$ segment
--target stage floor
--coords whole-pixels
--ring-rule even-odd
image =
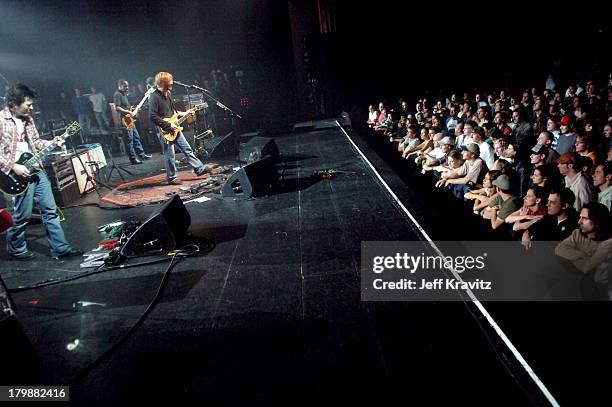
[[[125,335],[155,298],[168,263],[106,272],[68,283],[12,294],[18,318],[42,363],[45,384],[70,384],[71,400],[84,405],[115,405],[126,400],[194,402],[211,405],[277,401],[292,404],[329,400],[364,403],[397,400],[418,404],[527,405],[531,399],[501,361],[500,347],[464,302],[436,303],[361,302],[360,297],[360,244],[367,240],[423,240],[420,232],[393,200],[339,127],[274,137],[282,156],[282,184],[270,195],[240,201],[213,195],[209,201],[185,203],[192,220],[191,233],[215,240],[215,247],[208,255],[184,259],[172,270],[160,301],[142,324],[127,340],[101,361],[95,362]],[[610,304],[485,304],[558,400],[586,405],[605,393],[605,377],[593,379],[597,356],[606,367]],[[58,262],[48,259],[44,230],[38,224],[28,228],[30,248],[39,254],[36,262],[9,261],[2,246],[2,277],[9,288],[78,275],[80,258]],[[100,239],[96,226],[120,219],[147,218],[156,206],[110,210],[84,206],[66,209],[64,227],[70,241],[84,249],[92,249]],[[407,208],[427,228],[428,208],[355,132],[348,129],[349,136],[358,144]],[[160,154],[136,170],[154,172],[163,166]],[[341,171],[330,181],[310,176],[316,171],[328,169]]]

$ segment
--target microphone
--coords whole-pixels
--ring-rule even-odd
[[[153,77],[148,77],[146,80],[146,85],[151,88],[155,88],[155,84],[154,79]]]
[[[193,86],[191,85],[185,84],[179,81],[175,80],[174,79],[174,83],[184,86],[184,87],[193,88]]]

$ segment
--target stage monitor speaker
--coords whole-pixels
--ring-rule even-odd
[[[132,234],[124,245],[121,250],[121,255],[128,258],[154,254],[162,254],[172,250],[185,244],[188,239],[188,231],[191,221],[189,213],[178,195],[174,195],[171,199],[166,202],[159,208]]]
[[[27,336],[18,321],[13,311],[14,305],[10,296],[0,275],[0,338],[2,338],[2,359],[3,367],[0,371],[0,383],[3,385],[23,385],[35,383],[39,378],[39,365],[38,360]]]
[[[238,154],[238,141],[233,131],[225,136],[213,147],[208,156],[208,159],[218,159],[229,158],[234,159]]]
[[[261,135],[261,131],[257,131],[253,132],[245,133],[238,135],[239,143],[246,143],[255,137],[260,137]]]
[[[240,161],[245,162],[248,164],[258,161],[267,156],[271,156],[276,161],[280,155],[279,150],[274,140],[275,139],[264,137],[254,137],[241,147],[239,157]]]
[[[223,197],[248,198],[268,192],[277,183],[279,178],[275,163],[276,161],[272,156],[268,156],[260,160],[242,167],[231,176],[226,182],[222,190]]]

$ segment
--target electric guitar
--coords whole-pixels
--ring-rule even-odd
[[[121,119],[121,123],[129,133],[137,121],[136,116],[138,115],[139,111],[144,103],[148,98],[157,88],[152,87],[146,92],[142,99],[137,106],[133,109],[129,115],[127,114],[123,115]]]
[[[178,112],[173,115],[174,116],[162,119],[166,122],[171,124],[175,124],[177,127],[167,132],[162,129],[161,132],[162,135],[166,140],[171,142],[175,140],[178,135],[183,129],[180,125],[192,115],[190,114],[195,112],[204,108],[208,107],[208,104],[205,102],[194,106],[187,112],[191,112],[179,118]]]
[[[75,121],[69,125],[63,134],[54,138],[51,144],[34,154],[28,152],[22,153],[16,161],[16,164],[24,165],[32,176],[40,171],[39,165],[48,153],[54,149],[60,141],[72,136],[81,130],[79,123]],[[19,177],[12,169],[8,175],[0,170],[0,190],[9,195],[15,196],[21,194],[26,191],[31,181],[30,177]]]

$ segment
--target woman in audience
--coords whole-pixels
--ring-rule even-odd
[[[598,161],[595,153],[592,149],[592,140],[590,136],[582,134],[576,137],[575,147],[575,151],[581,156],[590,158],[592,161],[592,168],[594,168],[598,165]]]
[[[565,185],[558,168],[555,164],[545,164],[537,167],[534,171],[531,177],[532,185],[542,187],[545,191],[549,192],[560,188]]]
[[[478,189],[470,191],[465,194],[465,199],[470,200],[474,200],[473,210],[475,214],[481,214],[482,210],[484,210],[497,195],[497,192],[492,183],[498,176],[502,174],[499,170],[492,170],[488,171],[483,180],[483,188]]]
[[[405,149],[402,155],[406,160],[411,156],[419,153],[420,152],[425,152],[433,148],[433,142],[432,138],[435,133],[424,127],[421,130],[421,138],[422,142],[414,147],[409,149]]]
[[[369,127],[373,127],[376,123],[379,116],[379,112],[377,111],[376,110],[374,105],[370,105],[368,109],[368,119],[367,123]]]
[[[546,208],[547,192],[543,187],[536,186],[532,186],[527,192],[523,199],[523,207],[509,215],[506,219],[506,223],[513,224],[513,231],[523,231],[527,229],[532,225],[543,217],[547,212]],[[517,240],[523,234],[516,235]]]

